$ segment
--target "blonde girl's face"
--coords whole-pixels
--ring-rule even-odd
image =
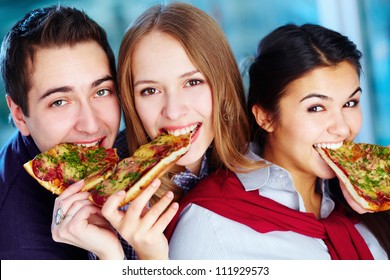
[[[280,102],[280,114],[278,122],[268,127],[269,137],[267,144],[265,158],[283,167],[296,175],[306,175],[324,178],[333,178],[335,174],[322,159],[313,146],[320,145],[337,147],[347,140],[353,140],[360,130],[362,123],[362,115],[359,103],[361,93],[359,77],[357,71],[349,63],[343,62],[334,67],[318,68],[290,84]]]
[[[131,66],[136,110],[148,135],[153,138],[164,132],[177,135],[195,131],[192,137],[191,147],[189,152],[179,160],[178,164],[186,167],[196,174],[199,173],[202,157],[214,138],[214,130],[212,122],[212,94],[211,89],[204,76],[195,66],[180,43],[169,35],[159,32],[152,32],[142,39],[133,53]]]

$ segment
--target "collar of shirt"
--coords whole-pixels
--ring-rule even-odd
[[[195,175],[190,170],[186,168],[186,170],[177,174],[172,177],[172,181],[178,186],[183,189],[185,194],[189,192],[201,179],[207,176],[210,172],[211,171],[208,162],[209,153],[211,152],[211,147],[209,147],[202,159],[201,167],[200,169],[199,176]]]
[[[246,191],[252,191],[257,189],[262,196],[269,198],[288,207],[302,212],[306,212],[302,198],[296,190],[290,173],[281,167],[267,161],[266,162],[269,166],[246,173],[235,173],[243,185]],[[334,201],[330,198],[329,191],[328,180],[318,179],[316,189],[322,193],[321,212],[321,218],[327,218],[333,210],[335,206]],[[251,151],[248,152],[247,157],[253,160],[260,160],[263,159]]]

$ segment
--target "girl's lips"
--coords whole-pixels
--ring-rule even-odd
[[[185,127],[175,127],[169,126],[171,127],[165,127],[162,129],[160,129],[160,133],[164,133],[165,132],[171,135],[179,136],[180,135],[190,134],[191,139],[191,143],[192,143],[196,140],[200,133],[201,132],[199,132],[202,125],[203,124],[199,122]]]
[[[177,136],[187,134],[193,134],[197,129],[200,125],[200,123],[197,123],[183,127],[165,127],[165,128],[161,130],[161,132],[164,131],[171,135]]]
[[[192,137],[194,134],[198,129],[201,125],[201,123],[193,123],[195,124],[188,125],[184,127],[182,125],[181,127],[175,126],[165,127],[161,129],[160,128],[160,133],[166,132],[167,133],[171,135],[178,136],[188,134],[190,134]]]
[[[332,149],[334,150],[340,148],[343,144],[343,142],[340,142],[336,143],[318,143],[314,144],[314,147],[323,148]]]
[[[200,133],[200,129],[202,125],[200,123],[196,128],[191,134],[191,144],[197,139]]]

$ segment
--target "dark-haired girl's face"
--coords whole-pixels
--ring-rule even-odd
[[[362,122],[362,115],[359,103],[361,93],[359,77],[357,72],[349,63],[343,62],[334,67],[317,68],[289,85],[279,104],[280,110],[279,119],[271,126],[265,152],[265,158],[285,168],[301,178],[306,175],[324,178],[334,177],[334,173],[322,159],[312,146],[318,145],[335,148],[339,147],[345,140],[353,140],[359,132]]]

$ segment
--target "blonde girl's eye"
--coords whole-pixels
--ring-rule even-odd
[[[155,88],[147,88],[140,91],[140,93],[141,95],[146,96],[157,94],[160,91]]]
[[[203,81],[198,79],[192,79],[188,81],[187,81],[185,85],[187,87],[191,87],[199,85],[203,83]]]

